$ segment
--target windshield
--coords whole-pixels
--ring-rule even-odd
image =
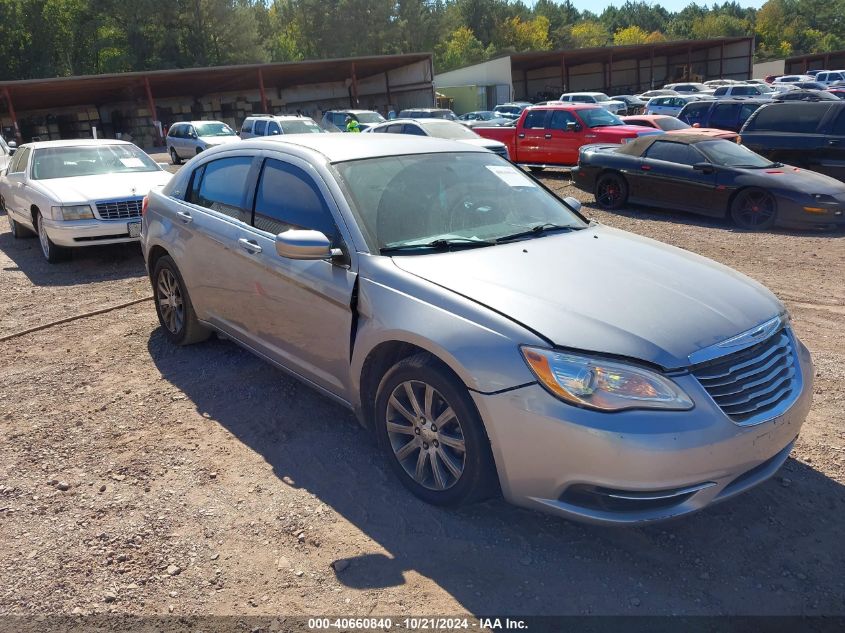
[[[608,96],[603,94],[594,94],[596,95],[592,95],[595,101],[598,102],[605,102],[610,100]]]
[[[438,122],[426,122],[421,124],[430,136],[445,139],[476,139],[480,138],[478,134],[474,133],[463,125],[456,123],[444,121]]]
[[[686,129],[690,128],[691,126],[673,117],[668,117],[664,119],[657,119],[656,122],[659,127],[664,131],[670,131]]]
[[[697,143],[696,146],[713,164],[732,167],[761,168],[772,167],[775,163],[757,154],[743,146],[727,140],[714,140]]]
[[[379,114],[375,112],[361,112],[356,114],[354,115],[360,123],[380,123],[386,120]]]
[[[587,225],[558,199],[538,185],[520,169],[491,153],[439,153],[384,157],[339,163],[335,166],[350,196],[351,207],[370,251],[376,253],[381,249],[414,244],[426,244],[436,240],[491,241],[547,224],[576,229]],[[403,254],[424,254],[430,250],[403,251]]]
[[[321,133],[324,131],[317,123],[310,119],[298,119],[294,120],[290,120],[278,121],[285,134],[316,133]]]
[[[757,88],[758,88],[761,93],[770,93],[775,92],[774,90],[767,85],[763,84],[752,84]]]
[[[42,148],[34,151],[32,166],[32,179],[37,180],[121,173],[161,171],[158,165],[145,153],[134,145],[121,145],[114,145],[61,147]]]
[[[611,126],[624,125],[624,122],[617,116],[602,108],[590,108],[588,109],[578,110],[578,114],[587,126],[587,127],[592,128],[603,126]]]
[[[229,126],[223,123],[205,123],[196,125],[195,128],[196,132],[199,137],[212,137],[235,136],[236,134]]]

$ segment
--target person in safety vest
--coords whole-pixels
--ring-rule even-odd
[[[352,116],[347,116],[345,120],[346,124],[346,131],[348,132],[357,133],[361,132],[358,121],[351,117]]]

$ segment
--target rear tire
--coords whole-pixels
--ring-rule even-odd
[[[171,147],[169,151],[171,159],[172,164],[175,165],[181,165],[182,161],[179,157],[175,149],[176,148]]]
[[[203,341],[210,337],[211,331],[199,323],[183,280],[174,262],[170,256],[164,255],[156,261],[152,277],[155,307],[161,325],[167,338],[176,345],[187,345]]]
[[[12,235],[16,239],[34,236],[34,233],[29,229],[25,227],[15,220],[14,219],[4,205],[3,206],[5,211]]]
[[[439,361],[427,353],[421,353],[398,362],[384,375],[378,388],[375,405],[376,436],[388,461],[401,482],[416,496],[433,505],[458,506],[483,499],[497,493],[497,479],[492,453],[483,423],[464,385]]]
[[[740,191],[731,202],[730,216],[734,223],[740,228],[747,230],[765,230],[770,228],[774,225],[777,215],[777,206],[774,196],[765,190],[756,188],[749,188]]]
[[[624,177],[620,174],[612,172],[601,175],[596,183],[594,195],[597,203],[602,209],[609,210],[615,210],[620,208],[627,202],[628,196],[628,186]]]
[[[42,252],[46,260],[50,263],[57,263],[66,260],[70,258],[70,249],[55,245],[49,237],[44,226],[42,216],[39,211],[36,214],[36,225],[37,233]]]

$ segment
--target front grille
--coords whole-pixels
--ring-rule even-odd
[[[784,328],[766,340],[752,346],[693,368],[692,373],[722,410],[737,424],[752,424],[762,421],[775,410],[797,397],[799,390],[799,372],[791,338]]]
[[[100,218],[110,220],[140,218],[143,198],[133,198],[129,199],[97,202],[96,207]]]

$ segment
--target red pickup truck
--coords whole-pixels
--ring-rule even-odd
[[[500,141],[507,146],[511,160],[516,163],[538,169],[548,166],[573,166],[577,164],[581,146],[595,143],[624,143],[626,139],[636,138],[640,136],[663,133],[657,130],[626,124],[615,115],[595,105],[561,103],[526,108],[513,126],[495,127],[474,127],[473,131],[485,138]]]

